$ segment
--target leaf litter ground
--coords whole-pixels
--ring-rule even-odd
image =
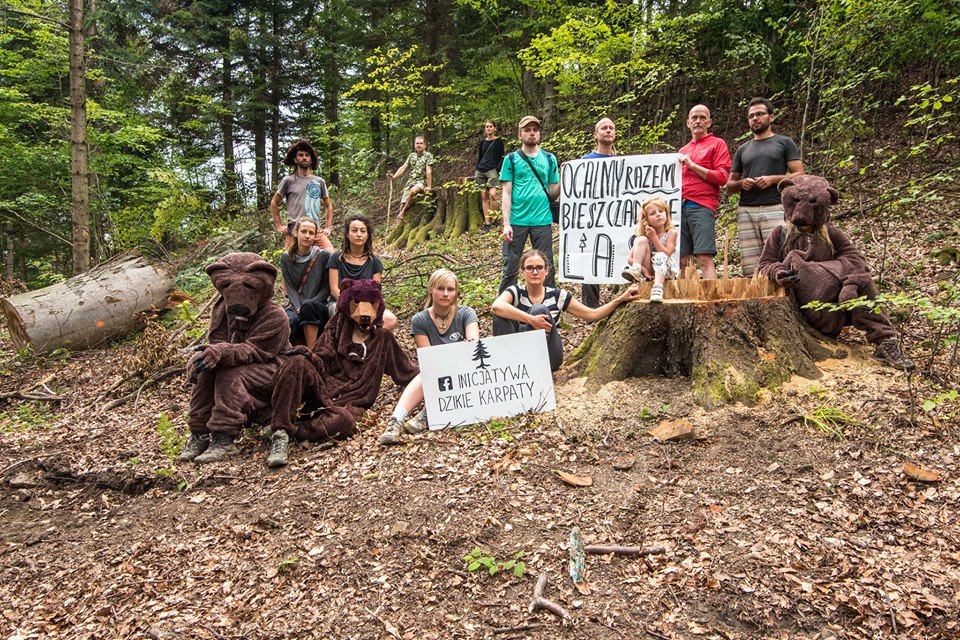
[[[253,429],[245,432],[242,455],[212,466],[171,466],[163,454],[157,414],[164,411],[182,431],[189,390],[176,378],[145,388],[137,399],[98,415],[102,393],[143,349],[132,342],[59,361],[21,363],[5,341],[5,391],[44,380],[68,400],[50,416],[15,401],[3,407],[0,500],[0,633],[6,638],[672,638],[960,638],[960,486],[955,469],[960,455],[955,421],[918,414],[910,424],[909,393],[903,374],[876,365],[858,333],[844,335],[847,358],[823,362],[821,380],[795,379],[751,407],[733,406],[707,413],[693,404],[687,379],[648,378],[614,382],[592,393],[580,378],[558,383],[556,412],[408,438],[406,446],[382,449],[376,440],[399,392],[387,382],[377,406],[365,416],[362,434],[336,447],[294,446],[289,466],[276,472],[265,469],[266,447]],[[567,574],[567,547],[572,526],[579,527],[587,544],[664,547],[664,553],[641,557],[587,556],[586,593],[576,590]],[[464,557],[477,548],[503,563],[523,552],[526,574],[468,572]],[[698,438],[659,444],[646,433],[663,419],[688,419]],[[545,611],[527,613],[534,583],[546,571],[546,596],[572,613],[568,626]],[[938,483],[916,483],[902,473],[908,460],[939,474]],[[823,432],[801,416],[826,415],[834,408],[840,437]],[[564,334],[568,353],[593,327],[574,320]],[[557,471],[592,480],[589,488],[565,485]]]

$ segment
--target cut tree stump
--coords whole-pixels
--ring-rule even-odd
[[[165,308],[173,279],[166,271],[150,265],[137,252],[127,252],[97,266],[89,271],[52,286],[2,299],[0,303],[15,347],[19,349],[30,348],[35,353],[47,353],[60,348],[75,350],[87,349],[141,326],[144,321],[144,312]]]
[[[821,373],[815,363],[835,354],[818,342],[783,290],[764,278],[705,281],[692,277],[666,283],[664,303],[647,303],[652,283],[641,283],[641,301],[623,305],[609,318],[597,324],[593,332],[568,360],[568,376],[586,376],[588,388],[597,388],[609,382],[639,376],[686,376],[692,379],[695,402],[711,409],[732,402],[754,402],[762,388],[775,388],[795,374],[810,379],[820,378]]]

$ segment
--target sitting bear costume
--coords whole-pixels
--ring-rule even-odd
[[[188,423],[192,435],[178,461],[210,462],[238,452],[234,440],[246,423],[256,414],[270,405],[274,377],[280,365],[280,354],[290,349],[290,327],[285,311],[272,301],[277,269],[255,253],[231,253],[205,268],[221,297],[213,307],[207,345],[198,346],[187,367],[188,380],[196,383],[191,396]]]
[[[802,175],[780,181],[779,188],[784,209],[784,225],[775,229],[766,240],[758,264],[758,270],[781,286],[791,289],[800,307],[812,301],[840,303],[864,296],[872,300],[878,295],[865,258],[844,233],[828,222],[830,206],[837,203],[839,195],[824,178],[811,175]],[[913,363],[901,354],[895,331],[884,314],[864,308],[849,311],[801,310],[810,325],[828,337],[836,337],[845,325],[852,325],[866,332],[867,342],[877,345],[876,357],[899,368],[913,368]]]
[[[275,467],[285,464],[288,437],[308,441],[348,438],[357,432],[356,423],[377,398],[384,374],[389,375],[397,385],[408,385],[420,372],[400,346],[392,332],[382,327],[385,307],[379,281],[343,279],[340,285],[341,292],[337,304],[337,314],[317,342],[312,352],[302,348],[294,351],[277,373],[272,400],[273,409],[273,444],[268,464]]]

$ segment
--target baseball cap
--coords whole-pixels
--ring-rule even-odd
[[[539,119],[531,115],[529,115],[522,118],[519,123],[519,129],[523,129],[527,124],[535,123],[538,127],[542,127]]]

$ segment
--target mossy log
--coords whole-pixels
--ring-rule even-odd
[[[695,402],[709,408],[736,401],[753,402],[763,388],[774,389],[795,374],[812,380],[822,375],[815,362],[833,355],[812,334],[783,291],[760,278],[713,281],[684,280],[667,283],[665,301],[661,304],[647,302],[651,283],[640,284],[643,300],[621,306],[613,316],[598,324],[590,336],[572,355],[566,368],[569,376],[586,376],[588,386],[596,388],[608,382],[638,376],[660,375],[691,377]]]
[[[127,252],[61,283],[0,300],[0,306],[6,319],[15,349],[30,348],[36,353],[47,353],[60,348],[79,350],[90,348],[142,326],[147,313],[166,307],[173,280],[166,270],[151,265],[137,252]]]

